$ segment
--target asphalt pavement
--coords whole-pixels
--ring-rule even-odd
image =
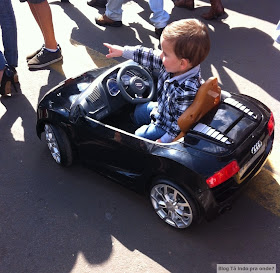
[[[71,168],[60,168],[52,160],[46,148],[36,135],[35,129],[37,104],[45,93],[64,79],[77,75],[87,70],[123,61],[123,58],[106,59],[107,49],[102,42],[123,45],[141,44],[158,49],[158,41],[149,20],[150,12],[148,1],[127,1],[123,7],[123,26],[119,28],[101,27],[96,24],[94,18],[105,11],[101,8],[88,7],[85,0],[72,0],[68,3],[49,1],[52,11],[56,38],[62,49],[63,61],[43,70],[29,71],[25,57],[43,44],[42,36],[27,4],[12,0],[16,16],[18,29],[19,64],[18,71],[21,91],[7,98],[0,97],[0,273],[35,273],[48,272],[52,273],[131,272],[170,272],[207,273],[216,272],[217,264],[276,264],[280,273],[280,171],[279,166],[280,140],[278,127],[280,120],[280,94],[279,89],[280,45],[274,42],[275,29],[280,17],[280,1],[276,0],[223,1],[227,15],[222,20],[204,21],[209,27],[211,42],[211,51],[208,58],[202,65],[202,76],[206,79],[212,75],[217,76],[222,89],[255,97],[265,103],[273,111],[276,125],[274,148],[262,171],[255,177],[250,185],[235,203],[233,209],[211,222],[201,224],[185,231],[177,231],[163,224],[151,210],[149,203],[143,198],[77,164]],[[198,18],[209,9],[209,1],[196,1],[196,8],[192,11],[174,7],[172,0],[164,0],[166,10],[171,14],[170,21],[191,17]]]

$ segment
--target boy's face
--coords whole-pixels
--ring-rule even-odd
[[[161,38],[161,45],[162,51],[160,57],[167,72],[173,73],[175,77],[186,72],[190,68],[186,67],[186,62],[189,64],[188,60],[184,59],[177,59],[179,58],[175,55],[174,48],[174,43],[164,39],[162,35]]]

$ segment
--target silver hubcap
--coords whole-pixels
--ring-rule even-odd
[[[156,184],[152,189],[150,195],[151,201],[154,208],[156,212],[165,222],[174,227],[179,228],[185,228],[189,226],[192,222],[193,217],[192,210],[189,203],[186,199],[183,194],[179,192],[176,188],[166,184]]]
[[[57,141],[56,140],[54,133],[51,127],[47,123],[44,128],[46,141],[49,149],[55,161],[59,164],[61,163],[61,157]]]

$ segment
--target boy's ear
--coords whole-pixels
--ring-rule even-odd
[[[191,61],[190,63],[189,59],[183,59],[185,58],[181,59],[181,64],[182,70],[189,70],[192,66]]]

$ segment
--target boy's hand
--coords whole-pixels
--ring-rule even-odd
[[[103,45],[107,47],[109,50],[109,54],[106,55],[107,58],[117,57],[121,57],[123,53],[124,48],[120,46],[116,45],[112,45],[108,43],[103,43]]]

